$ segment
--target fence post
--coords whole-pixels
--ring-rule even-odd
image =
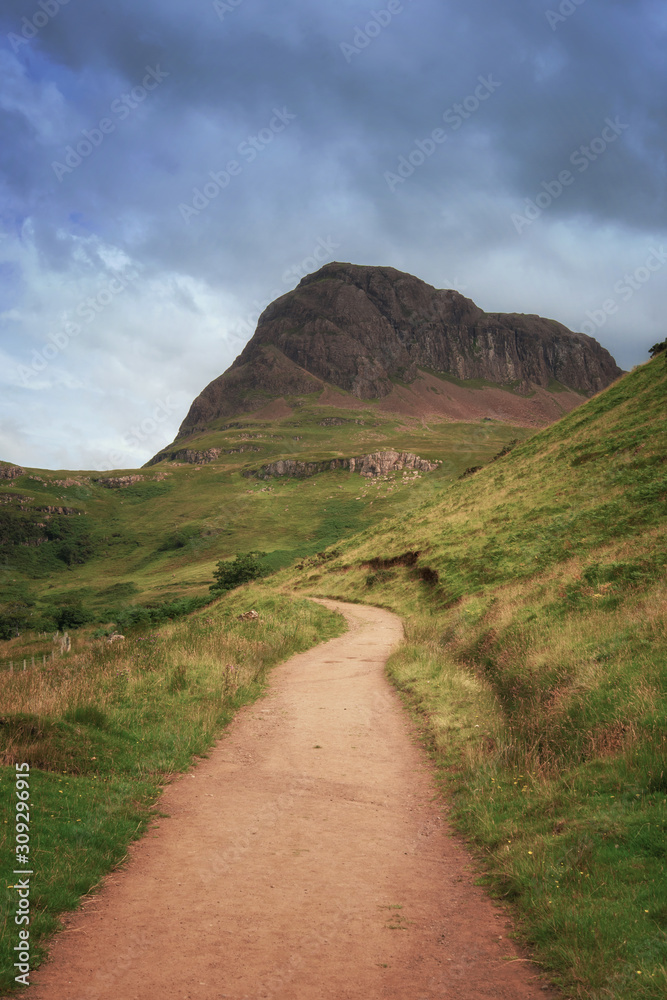
[[[46,654],[43,654],[43,667],[47,666],[46,665]]]
[[[10,673],[13,673],[13,661],[10,661]]]
[[[34,668],[35,664],[35,659],[34,655],[32,655],[31,660],[31,667]]]
[[[26,668],[26,661],[24,658],[23,663],[23,669],[25,672]]]

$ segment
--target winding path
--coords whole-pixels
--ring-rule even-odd
[[[533,966],[519,958],[508,941],[506,920],[478,886],[467,855],[443,824],[428,763],[397,696],[383,674],[386,657],[403,635],[399,618],[378,608],[327,602],[345,614],[351,630],[274,668],[266,697],[241,711],[208,757],[165,789],[159,808],[170,815],[131,848],[128,866],[108,878],[100,894],[89,898],[54,942],[51,960],[34,974],[28,1000],[270,1000],[535,1000],[545,996]]]

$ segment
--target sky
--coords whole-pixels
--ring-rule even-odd
[[[659,0],[297,0],[56,0],[3,0],[0,27],[0,460],[48,469],[136,468],[173,438],[194,397],[229,366],[251,336],[262,308],[329,260],[397,267],[441,288],[455,288],[487,311],[537,313],[596,337],[626,370],[646,360],[649,346],[664,338],[667,238],[665,180],[667,7]]]

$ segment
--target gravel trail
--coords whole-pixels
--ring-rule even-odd
[[[398,697],[384,675],[385,658],[403,636],[399,617],[378,608],[322,601],[345,614],[351,629],[344,635],[298,655],[273,670],[266,696],[240,712],[208,757],[165,789],[158,806],[166,815],[131,850],[127,866],[109,876],[99,894],[89,898],[54,941],[51,959],[36,973],[26,994],[30,1000],[322,1000],[530,1000],[545,997],[535,968],[513,950],[505,917],[477,885],[468,854],[449,833],[435,794],[431,768]]]

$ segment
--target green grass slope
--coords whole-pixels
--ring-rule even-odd
[[[659,998],[667,991],[667,585],[667,368],[662,356],[632,372],[561,420],[471,476],[441,485],[437,495],[301,564],[301,570],[282,573],[275,582],[308,592],[383,605],[404,614],[407,641],[390,662],[390,674],[416,713],[454,805],[453,819],[478,851],[491,889],[513,906],[523,942],[566,995],[584,998]]]
[[[295,414],[283,419],[249,419],[186,443],[189,448],[204,450],[213,444],[223,450],[217,460],[201,465],[167,461],[149,468],[108,473],[29,470],[15,480],[0,480],[0,636],[4,620],[9,635],[15,632],[52,633],[61,621],[73,622],[77,608],[96,624],[119,620],[131,607],[168,605],[206,596],[216,562],[252,549],[267,552],[266,568],[272,570],[307,557],[405,507],[418,489],[427,497],[437,484],[492,456],[512,438],[526,438],[527,430],[489,421],[470,424],[408,421],[367,410],[342,411],[309,404],[307,397]],[[310,460],[363,454],[392,447],[442,461],[439,471],[418,478],[395,475],[370,496],[360,475],[343,471],[323,473],[304,480],[274,479],[267,483],[243,474],[279,457]],[[48,652],[47,645],[36,640],[0,644],[0,662]],[[143,477],[130,485],[108,489],[100,480],[125,477]],[[322,425],[327,418],[344,421],[334,425]]]

